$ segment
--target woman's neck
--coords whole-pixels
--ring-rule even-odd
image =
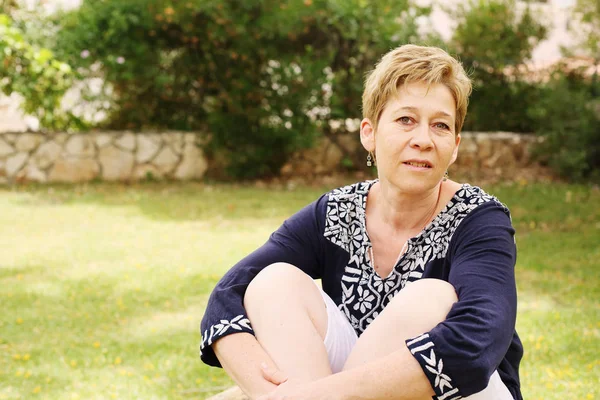
[[[392,189],[384,183],[379,182],[370,190],[374,190],[374,195],[371,212],[378,218],[395,231],[400,232],[407,232],[420,231],[428,225],[439,211],[440,203],[444,182],[440,180],[440,183],[430,190],[415,194],[409,194],[400,192]]]

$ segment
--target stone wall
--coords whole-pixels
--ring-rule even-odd
[[[133,181],[151,178],[156,179],[166,178],[180,180],[202,178],[207,169],[207,162],[199,146],[199,136],[192,133],[184,133],[176,132],[135,134],[131,132],[92,132],[82,134],[0,133],[0,183],[25,182],[79,182],[95,180],[118,181]]]
[[[458,159],[450,168],[450,175],[457,175],[464,179],[485,180],[501,180],[508,177],[517,178],[535,179],[539,177],[544,178],[548,176],[547,170],[539,167],[532,159],[532,151],[539,138],[534,135],[519,134],[504,132],[462,132]],[[326,175],[332,171],[340,170],[345,158],[362,166],[366,163],[366,152],[362,149],[357,133],[336,135],[332,140],[324,137],[316,148],[303,151],[294,155],[281,171],[284,177]]]
[[[166,179],[179,180],[202,179],[210,166],[199,145],[205,136],[192,133],[172,132],[158,133],[108,132],[90,132],[80,134],[0,133],[0,183],[31,182],[79,182],[95,180],[118,181],[135,181],[149,179]],[[500,132],[496,133],[465,133],[462,137],[458,160],[450,171],[472,178],[483,178],[511,176],[532,166],[531,149],[537,139],[533,136]],[[316,148],[299,152],[281,169],[284,178],[325,176],[343,172],[345,160],[352,157],[362,163],[366,153],[361,148],[356,134],[342,134],[332,140],[323,138]]]

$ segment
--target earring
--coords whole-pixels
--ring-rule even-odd
[[[444,174],[443,179],[443,181],[447,181],[447,180],[449,177],[448,171],[447,170]]]
[[[373,159],[370,151],[367,156],[367,160],[366,164],[369,168],[370,167],[373,165]]]

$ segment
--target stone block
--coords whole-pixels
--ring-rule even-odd
[[[459,148],[458,158],[460,158],[464,155],[468,154],[472,154],[474,155],[478,154],[479,150],[476,140],[470,135],[468,136],[466,135],[461,137],[461,140]]]
[[[25,164],[28,158],[28,153],[18,153],[14,155],[7,158],[5,164],[5,171],[7,176],[10,177],[14,176]]]
[[[134,156],[131,151],[124,150],[113,146],[100,148],[99,155],[99,161],[102,168],[102,178],[108,181],[126,181],[132,179],[132,172],[134,165]]]
[[[49,141],[39,146],[37,150],[33,153],[32,159],[37,166],[42,169],[46,169],[53,163],[57,160],[62,151],[62,147],[54,141]]]
[[[208,164],[201,149],[193,143],[186,143],[183,153],[183,158],[181,162],[174,173],[174,177],[180,180],[201,179],[208,168]]]
[[[455,165],[460,168],[466,169],[477,168],[479,165],[477,153],[471,152],[462,152],[459,150],[458,156],[456,160]]]
[[[293,176],[300,177],[304,177],[311,176],[315,174],[315,164],[309,160],[303,159],[304,160],[299,160],[293,163],[293,167],[294,171]]]
[[[137,136],[137,141],[136,162],[142,164],[151,161],[156,155],[160,149],[161,145],[160,136],[156,135],[149,136],[141,134]]]
[[[113,138],[114,140],[114,135],[105,133],[100,133],[95,136],[95,142],[98,147],[104,147],[112,143]]]
[[[44,183],[47,182],[47,177],[46,173],[33,164],[28,164],[18,173],[16,179],[19,181],[23,181]]]
[[[129,132],[122,135],[117,139],[115,140],[115,144],[116,146],[125,150],[134,150],[136,145],[136,139],[134,134]]]
[[[3,136],[3,137],[8,143],[13,144],[15,143],[17,138],[18,138],[18,135],[14,133],[7,133],[1,136]]]
[[[493,154],[493,147],[492,140],[484,135],[477,136],[476,140],[478,147],[478,157],[481,163],[485,163],[487,159],[491,158]]]
[[[98,177],[100,169],[99,165],[96,160],[88,158],[89,159],[84,159],[76,157],[71,157],[67,158],[61,158],[56,161],[52,167],[48,175],[48,180],[54,182],[69,182],[69,183],[89,181]]]
[[[177,166],[179,162],[179,158],[170,147],[164,147],[153,160],[152,164],[156,166],[163,175],[167,175],[171,173]]]
[[[70,135],[69,135],[65,133],[60,133],[56,135],[53,138],[55,142],[62,145],[63,144],[70,138]]]
[[[26,133],[22,133],[24,134],[19,134],[15,142],[15,146],[18,151],[24,152],[28,152],[35,149],[42,141],[42,137],[40,134]]]
[[[342,151],[336,144],[330,142],[325,145],[323,149],[320,162],[316,163],[314,172],[317,174],[324,174],[333,173],[339,169],[344,155]]]
[[[183,151],[185,142],[184,141],[184,135],[181,133],[174,132],[176,133],[173,133],[163,134],[163,138],[169,145],[177,155],[181,155]],[[169,137],[166,140],[165,137]]]
[[[199,142],[198,137],[197,139],[197,134],[193,133],[185,133],[184,136],[184,143],[195,143]]]
[[[0,139],[0,157],[4,157],[12,154],[16,151],[14,147],[6,141],[2,139]],[[7,135],[2,135],[5,136]]]
[[[496,144],[494,147],[494,152],[493,156],[485,160],[482,164],[485,168],[492,168],[497,169],[510,170],[515,168],[517,163],[513,154],[510,147],[500,145]]]
[[[67,153],[70,155],[84,158],[91,157],[95,156],[96,150],[91,136],[84,134],[78,134],[72,136],[67,140],[65,148]]]

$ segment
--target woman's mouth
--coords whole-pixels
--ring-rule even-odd
[[[402,164],[408,165],[413,167],[422,168],[430,168],[432,167],[430,163],[426,161],[414,161],[410,160],[412,161],[407,161]]]

